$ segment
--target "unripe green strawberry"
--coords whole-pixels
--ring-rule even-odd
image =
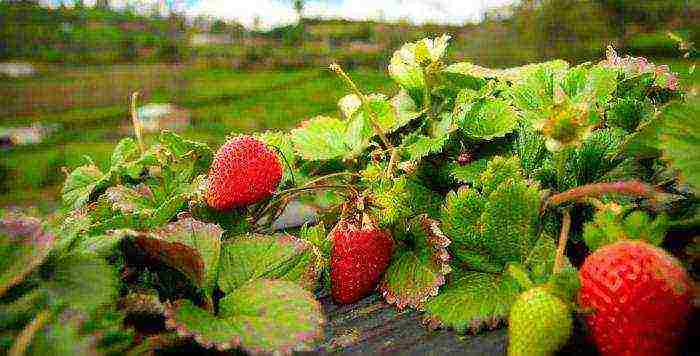
[[[508,356],[525,356],[552,355],[566,343],[572,332],[573,322],[570,309],[564,302],[549,291],[543,285],[529,290],[521,294],[512,306],[509,317]]]
[[[226,210],[256,203],[271,196],[279,184],[282,178],[282,167],[276,154],[264,143],[253,137],[244,135],[230,139],[217,151],[209,173],[207,190],[205,194],[205,199],[209,206],[218,210]]]
[[[581,287],[579,297],[580,306],[589,312],[586,319],[591,335],[602,355],[624,355],[647,356],[672,355],[677,352],[686,330],[691,309],[692,289],[690,279],[686,271],[677,260],[661,249],[642,241],[623,240],[598,249],[586,259],[580,271]]]

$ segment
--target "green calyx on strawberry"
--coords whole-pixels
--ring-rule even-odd
[[[388,266],[392,255],[393,245],[393,239],[388,232],[378,228],[376,224],[369,219],[367,215],[363,213],[362,222],[355,219],[342,218],[330,232],[329,237],[332,242],[330,269],[331,291],[333,299],[338,303],[347,304],[356,302],[373,291],[377,285],[382,275]]]
[[[207,182],[207,190],[204,197],[208,205],[217,210],[226,210],[250,205],[261,201],[271,196],[277,188],[282,178],[283,170],[276,153],[260,140],[250,136],[242,135],[230,139],[217,151],[210,170]]]
[[[598,249],[586,259],[580,271],[581,287],[579,297],[580,306],[589,313],[585,318],[593,340],[603,355],[674,355],[683,339],[691,309],[692,290],[690,278],[678,261],[662,249],[642,241],[621,240]]]

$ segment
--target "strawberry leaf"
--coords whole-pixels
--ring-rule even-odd
[[[530,252],[524,262],[524,266],[528,269],[530,277],[535,284],[541,284],[546,282],[552,274],[554,262],[555,260],[557,247],[553,238],[545,234],[541,234]],[[568,265],[568,258],[565,259]]]
[[[522,262],[530,251],[536,240],[536,228],[539,221],[539,193],[536,187],[528,186],[519,173],[519,162],[514,159],[507,160],[497,157],[489,162],[487,169],[483,172],[475,189],[463,187],[456,193],[450,193],[442,210],[441,219],[444,230],[453,240],[454,244],[451,249],[454,255],[469,268],[486,272],[500,272],[507,262]]]
[[[498,137],[502,137],[514,130],[517,122],[517,117],[514,111],[505,100],[492,98],[472,104],[467,102],[465,109],[460,111],[460,115],[456,120],[463,133],[469,137],[477,139],[488,140]]]
[[[564,77],[568,68],[568,63],[561,61],[546,62],[546,63],[523,66],[512,86],[505,90],[505,97],[510,99],[512,105],[516,108],[518,115],[523,123],[532,124],[541,122],[549,117],[552,106],[555,104],[555,89]],[[558,92],[565,95],[562,89]]]
[[[185,218],[164,227],[151,233],[137,235],[134,240],[137,246],[152,257],[157,259],[169,266],[180,271],[185,275],[197,286],[201,288],[210,296],[213,291],[217,275],[223,230],[218,225],[205,223],[189,218]]]
[[[244,285],[228,294],[220,302],[220,311],[217,317],[195,306],[188,300],[182,300],[166,309],[166,326],[177,331],[182,336],[190,336],[205,347],[214,347],[220,350],[225,350],[239,346],[250,353],[274,353],[289,354],[293,351],[309,350],[322,335],[323,315],[320,306],[312,294],[291,282],[270,280],[257,280]]]
[[[347,128],[346,123],[338,119],[328,117],[320,116],[304,122],[300,127],[291,131],[291,140],[294,146],[295,152],[304,159],[312,161],[317,160],[328,160],[341,158],[349,154],[349,151],[346,138],[346,132]]]
[[[597,211],[592,220],[584,225],[583,237],[586,244],[592,251],[596,250],[602,246],[616,242],[622,239],[641,240],[657,246],[663,242],[668,226],[668,219],[666,215],[660,215],[654,219],[642,211],[631,211],[630,213],[631,208],[622,208],[615,204],[610,204]]]
[[[224,293],[229,293],[249,282],[264,278],[276,278],[296,282],[306,289],[313,290],[320,272],[319,257],[311,244],[307,241],[299,239],[289,235],[243,235],[224,245],[220,269],[219,286]]]
[[[618,81],[617,82],[618,71],[604,66],[596,66],[591,68],[587,76],[587,80],[584,88],[583,89],[574,100],[588,100],[599,105],[604,105],[610,100],[616,89]]]
[[[438,222],[424,215],[412,220],[407,235],[403,238],[412,239],[412,248],[404,247],[397,250],[379,285],[379,290],[389,304],[395,304],[400,309],[410,307],[420,309],[429,297],[437,295],[439,287],[445,283],[445,277],[451,270],[449,263],[450,256],[446,248],[451,242],[440,230]]]
[[[432,39],[427,38],[416,42],[406,44],[393,53],[388,69],[390,76],[415,99],[420,98],[425,87],[425,80],[423,71],[423,67],[427,67],[432,64],[440,62],[445,53],[450,37],[449,35],[444,35],[438,38]]]
[[[102,258],[107,258],[116,252],[121,242],[126,238],[137,236],[140,234],[136,231],[125,229],[109,230],[105,235],[92,235],[84,236],[77,240],[76,246],[74,247],[76,251],[86,253],[94,254]]]
[[[361,123],[355,124],[351,123],[350,126],[359,125],[362,127],[362,133],[364,138],[369,139],[376,136],[370,120],[373,115],[376,119],[379,126],[385,134],[391,133],[404,126],[412,120],[420,116],[418,109],[415,103],[405,91],[401,91],[394,97],[389,99],[382,94],[371,94],[367,96],[372,113],[368,115],[359,98],[356,94],[350,94],[340,100],[339,105],[346,118],[351,121],[360,121]]]
[[[670,105],[664,109],[662,114],[663,121],[659,138],[659,147],[662,151],[662,158],[670,162],[672,166],[680,170],[682,179],[696,189],[700,189],[700,123],[697,119],[700,115],[700,101],[696,100],[685,104],[675,103]]]
[[[93,165],[86,165],[77,168],[69,174],[62,189],[62,197],[64,204],[73,209],[79,208],[83,206],[89,201],[91,196],[98,191],[105,188],[109,184],[110,178],[101,172],[97,166]]]
[[[504,182],[510,179],[512,179],[519,182],[524,180],[521,174],[520,164],[518,158],[507,158],[496,156],[489,160],[478,181],[475,187],[481,190],[482,195],[487,196],[493,192]]]
[[[449,137],[448,136],[432,137],[421,135],[413,135],[411,136],[407,136],[402,145],[409,161],[416,162],[432,154],[441,152]]]
[[[89,314],[98,309],[106,306],[114,301],[117,295],[119,282],[116,270],[103,259],[91,254],[79,253],[73,253],[59,259],[52,264],[53,268],[51,277],[39,284],[39,289],[44,291],[51,297],[51,304],[55,307],[67,307]]]
[[[497,79],[501,81],[511,82],[518,81],[539,69],[544,68],[557,72],[563,72],[569,67],[567,62],[560,60],[552,61],[527,65],[505,69],[492,69],[465,62],[454,63],[445,68],[444,72],[450,75],[459,75],[465,78],[473,78],[478,80],[491,79]]]
[[[112,167],[120,166],[137,159],[141,156],[137,144],[134,139],[130,138],[125,138],[119,141],[119,142],[113,151],[110,162]]]
[[[433,327],[449,327],[460,333],[469,332],[475,333],[484,327],[494,329],[506,319],[511,305],[521,290],[516,281],[508,276],[472,271],[467,271],[455,274],[450,282],[443,287],[439,295],[429,300],[426,304],[425,308],[428,324]]]
[[[488,197],[484,210],[479,222],[483,227],[483,235],[486,251],[489,251],[489,255],[504,264],[508,262],[521,262],[533,246],[536,238],[536,231],[539,218],[540,199],[538,190],[524,183],[513,180],[508,180],[500,185],[497,190]]]
[[[12,287],[20,283],[36,268],[43,263],[57,241],[53,234],[46,232],[39,219],[13,214],[11,214],[0,219],[0,297]]]
[[[130,188],[122,185],[107,188],[104,195],[114,211],[126,214],[134,214],[148,216],[152,215],[156,203],[153,199],[153,194],[148,186],[142,184],[134,188]]]
[[[462,183],[475,184],[478,180],[483,170],[485,170],[488,162],[488,160],[484,159],[480,159],[465,165],[462,165],[455,163],[452,164],[450,170],[450,174],[457,182]]]
[[[416,181],[405,177],[401,177],[394,180],[385,180],[381,181],[371,189],[372,193],[371,198],[373,203],[379,211],[375,214],[379,219],[380,226],[387,226],[392,225],[399,221],[409,218],[418,214],[427,214],[430,216],[436,216],[439,210],[439,205],[441,201],[440,197],[433,192]]]
[[[275,131],[268,131],[254,136],[256,137],[264,142],[269,146],[274,148],[281,164],[283,166],[284,172],[283,178],[281,184],[290,181],[292,179],[296,165],[296,157],[294,154],[294,149],[288,133],[286,133]]]
[[[168,131],[163,131],[160,135],[159,140],[164,147],[172,154],[179,159],[185,160],[189,163],[193,164],[191,175],[193,177],[207,172],[213,160],[213,152],[209,146],[203,143],[187,140],[172,132]]]
[[[483,237],[482,232],[483,227],[478,223],[484,210],[486,202],[477,191],[469,188],[463,188],[456,192],[449,192],[441,214],[441,221],[443,232],[453,240],[450,249],[453,256],[471,269],[493,272],[501,270],[502,266],[491,258],[486,252],[486,242]]]

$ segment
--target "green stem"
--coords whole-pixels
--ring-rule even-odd
[[[258,213],[253,214],[252,223],[255,224],[269,211],[276,205],[284,200],[288,200],[297,195],[303,193],[310,191],[326,189],[331,189],[346,190],[352,188],[348,186],[328,185],[317,185],[319,186],[302,187],[289,189],[278,194],[276,198],[267,205]]]
[[[564,257],[565,247],[567,243],[570,229],[571,225],[571,217],[570,213],[568,209],[563,211],[563,217],[562,226],[559,239],[555,261],[553,269],[553,274],[557,274],[561,272],[564,264]]]
[[[386,149],[392,152],[392,157],[396,157],[398,153],[395,147],[391,143],[379,124],[379,121],[375,113],[371,107],[370,102],[366,95],[362,93],[354,82],[344,70],[336,63],[330,64],[330,69],[342,78],[353,92],[360,98],[363,107],[368,115],[369,121],[374,131],[379,137]],[[387,177],[391,177],[393,172],[394,165],[396,164],[396,160],[390,161],[385,173]]]
[[[24,355],[27,348],[30,344],[35,334],[43,328],[45,324],[49,321],[51,314],[48,310],[43,310],[24,328],[16,338],[8,354],[10,356],[19,356]]]
[[[431,94],[432,88],[432,84],[429,72],[430,65],[429,67],[422,68],[422,71],[425,84],[425,89],[423,95],[423,111],[426,112],[429,118],[433,117],[432,107]]]
[[[145,147],[142,136],[142,126],[138,117],[137,108],[137,101],[139,94],[138,90],[132,94],[131,99],[131,103],[130,107],[132,122],[139,147],[141,153],[145,153]]]

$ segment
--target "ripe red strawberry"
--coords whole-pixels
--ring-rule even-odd
[[[691,282],[685,270],[677,260],[661,249],[641,241],[626,240],[599,248],[586,259],[580,271],[581,287],[579,297],[581,306],[591,312],[586,318],[592,337],[602,355],[673,355],[682,341],[691,309]]]
[[[264,143],[250,136],[237,136],[227,141],[216,153],[208,177],[208,187],[204,197],[208,205],[217,210],[227,210],[233,208],[245,206],[258,202],[272,195],[280,182],[283,174],[282,167],[276,154]]]
[[[332,244],[330,272],[331,282],[331,290],[333,298],[336,302],[344,304],[354,303],[371,292],[375,288],[384,272],[388,266],[391,258],[393,243],[392,237],[386,232],[372,225],[360,227],[341,219],[330,233]]]

